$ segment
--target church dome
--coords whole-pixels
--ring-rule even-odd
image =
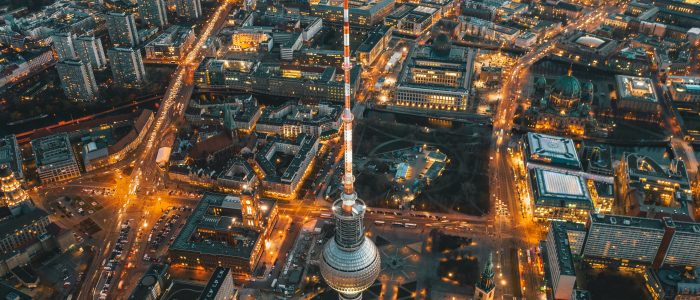
[[[593,92],[594,88],[593,83],[590,81],[588,81],[584,83],[582,87],[582,91],[585,93]]]
[[[559,78],[553,85],[551,95],[558,98],[567,99],[579,99],[581,94],[581,85],[579,81],[574,76],[568,75]]]

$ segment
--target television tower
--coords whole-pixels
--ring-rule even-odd
[[[352,168],[352,127],[354,118],[351,110],[350,87],[350,70],[351,72],[349,37],[350,32],[349,19],[349,0],[343,0],[343,20],[344,61],[342,67],[344,71],[344,96],[345,106],[342,117],[344,132],[344,161],[343,192],[338,200],[333,203],[332,208],[336,225],[334,238],[328,241],[323,250],[320,269],[322,276],[328,285],[338,293],[341,300],[358,300],[362,298],[362,292],[373,284],[380,273],[381,263],[378,249],[371,240],[364,235],[364,226],[363,222],[366,205],[362,200],[358,199],[354,187],[354,178]]]

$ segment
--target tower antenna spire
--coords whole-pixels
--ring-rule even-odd
[[[351,209],[354,204],[357,197],[354,188],[354,182],[352,157],[353,157],[352,148],[352,130],[354,117],[351,110],[351,101],[350,74],[352,67],[350,60],[350,45],[349,4],[349,0],[343,0],[343,57],[344,59],[342,67],[344,71],[344,110],[342,116],[344,131],[344,165],[343,188],[343,208],[346,210]]]

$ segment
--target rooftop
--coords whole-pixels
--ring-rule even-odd
[[[591,198],[584,179],[579,176],[551,170],[534,168],[530,170],[535,205],[542,206],[565,207],[575,208],[592,209],[593,205]]]
[[[617,85],[617,91],[621,100],[651,102],[658,102],[657,96],[654,90],[654,84],[650,78],[638,77],[622,75],[616,75],[615,77]]]
[[[549,165],[557,165],[572,169],[580,170],[581,166],[573,140],[569,138],[559,137],[543,134],[531,132],[527,134],[527,139],[526,156],[528,161],[533,161]]]
[[[595,225],[624,227],[633,228],[637,228],[647,230],[654,230],[663,231],[667,227],[674,227],[677,232],[682,232],[700,236],[700,224],[692,222],[675,221],[670,218],[656,219],[618,215],[592,213],[589,220],[591,224]]]
[[[214,255],[236,257],[248,260],[255,245],[261,237],[260,233],[253,229],[237,226],[237,222],[242,222],[240,198],[229,194],[205,193],[170,248],[172,250],[186,251]],[[207,235],[199,236],[202,230],[206,232],[217,232],[227,236],[227,241],[217,241],[206,239]],[[276,200],[262,199],[262,206],[268,207],[262,214],[265,221],[276,204]]]
[[[230,274],[230,268],[217,267],[213,273],[202,293],[199,298],[201,300],[214,300],[218,293],[226,277]]]
[[[572,254],[571,252],[567,230],[567,222],[552,221],[550,226],[550,230],[553,238],[554,246],[558,260],[559,268],[561,275],[566,275],[575,276],[575,271]],[[549,251],[553,251],[550,248]]]
[[[37,163],[37,167],[47,166],[58,163],[71,162],[75,162],[75,158],[66,132],[31,140],[31,143]]]

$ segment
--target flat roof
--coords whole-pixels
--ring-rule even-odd
[[[230,268],[217,267],[213,273],[206,286],[202,292],[199,298],[201,300],[211,300],[215,299],[221,288],[223,283],[227,276],[230,276]]]
[[[588,190],[584,179],[577,175],[569,174],[562,172],[545,169],[534,168],[530,170],[532,188],[534,195],[534,203],[538,206],[567,207],[572,207],[586,209],[592,209],[593,205],[590,194]]]
[[[573,262],[573,259],[569,243],[568,232],[567,234],[566,222],[561,222],[553,221],[550,225],[550,230],[553,238],[554,246],[556,252],[558,265],[559,269],[561,275],[575,276],[575,270]]]
[[[17,142],[15,135],[8,135],[0,138],[0,165],[4,164],[8,165],[18,179],[24,178],[23,177],[21,155],[21,151]]]
[[[652,102],[659,102],[654,88],[654,84],[651,79],[644,77],[639,77],[623,75],[616,75],[615,77],[617,85],[617,91],[620,98],[629,101]]]
[[[649,230],[654,230],[663,231],[667,227],[674,227],[676,231],[694,235],[700,235],[700,224],[692,222],[675,221],[670,218],[655,219],[620,215],[592,213],[589,219],[590,223],[594,225],[611,226],[634,228]]]
[[[531,132],[527,134],[527,159],[547,164],[555,165],[559,165],[578,170],[580,170],[581,166],[573,140],[569,138],[559,137],[538,133],[533,133]]]
[[[248,259],[250,256],[255,245],[261,236],[259,232],[249,228],[230,225],[236,221],[232,216],[212,215],[210,207],[222,207],[235,209],[235,203],[229,203],[235,201],[236,196],[229,194],[213,193],[207,192],[202,197],[199,203],[195,208],[180,233],[171,245],[170,249],[175,250],[201,253],[204,254],[237,257]],[[192,239],[199,229],[214,230],[221,232],[226,232],[234,236],[235,244],[203,239]],[[276,204],[276,201],[271,199],[261,199],[262,204],[269,208],[263,212],[265,221]]]

